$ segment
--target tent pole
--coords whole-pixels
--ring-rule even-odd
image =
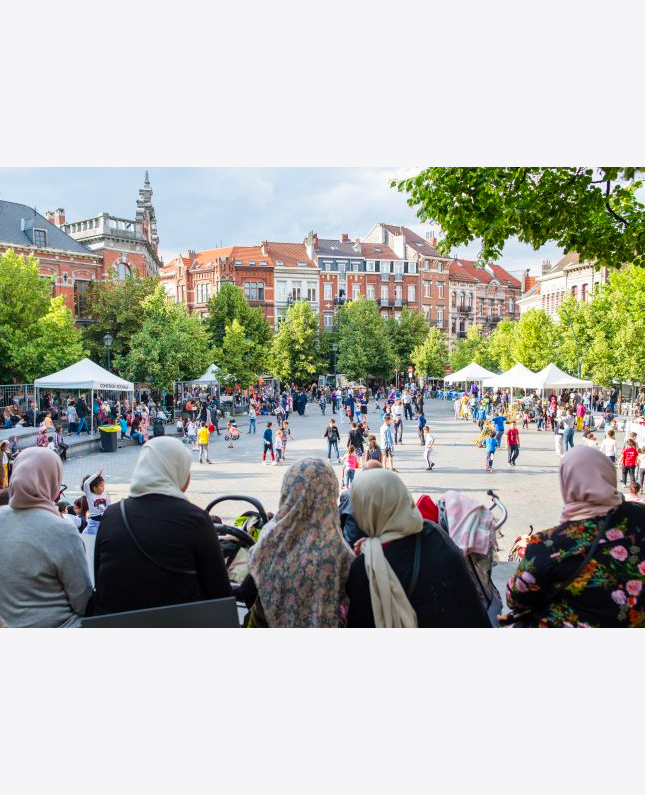
[[[90,428],[91,435],[93,438],[93,403],[94,403],[93,399],[94,391],[92,386],[91,391],[91,396],[90,415],[91,419]]]

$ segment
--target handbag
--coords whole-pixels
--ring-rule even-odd
[[[546,593],[543,599],[537,604],[518,613],[511,612],[504,617],[502,624],[512,624],[519,628],[527,628],[528,620],[537,613],[543,612],[547,605],[563,592],[581,573],[593,557],[602,538],[612,522],[620,511],[621,505],[618,508],[609,512],[601,526],[597,535],[590,545],[588,550],[581,563],[577,566],[572,574],[550,591]]]

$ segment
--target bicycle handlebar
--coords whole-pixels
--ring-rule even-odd
[[[269,521],[265,510],[261,502],[253,497],[238,495],[223,495],[212,500],[205,509],[208,514],[216,504],[226,501],[237,501],[246,502],[254,506],[257,510],[264,525]]]

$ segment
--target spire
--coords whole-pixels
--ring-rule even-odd
[[[144,184],[144,188],[145,188],[149,189],[150,187],[149,174],[147,170],[145,172]]]

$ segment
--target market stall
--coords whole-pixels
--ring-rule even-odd
[[[493,377],[495,374],[473,361],[472,363],[457,371],[448,375],[443,379],[445,384],[470,383],[478,383],[481,392],[483,382],[488,378]]]
[[[39,392],[43,390],[49,391],[72,392],[84,394],[90,393],[90,430],[93,434],[93,413],[92,409],[95,393],[102,397],[109,396],[113,397],[117,400],[128,398],[134,403],[134,384],[119,377],[100,366],[87,357],[79,362],[50,375],[35,380],[34,385],[36,402],[38,406]]]

